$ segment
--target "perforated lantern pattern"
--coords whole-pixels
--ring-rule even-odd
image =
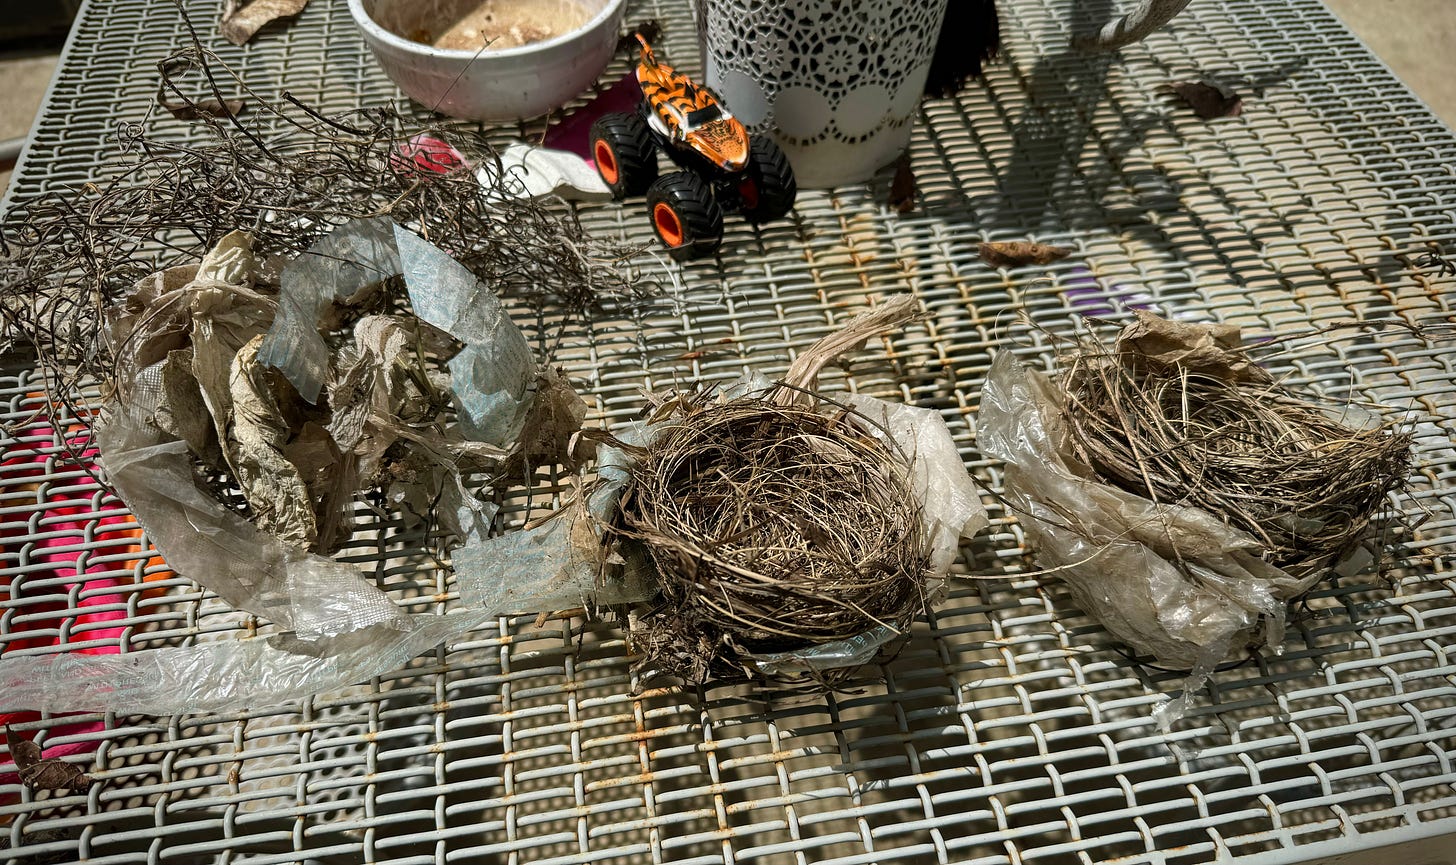
[[[853,3],[836,0],[708,0],[702,11],[706,33],[707,83],[722,97],[732,111],[756,131],[771,132],[789,156],[801,186],[818,187],[862,180],[894,160],[909,140],[912,119],[924,86],[945,10],[945,0],[865,0]]]

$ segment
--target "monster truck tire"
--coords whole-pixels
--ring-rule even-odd
[[[591,127],[591,151],[601,177],[617,199],[644,194],[658,176],[658,167],[653,138],[639,115],[619,112],[603,115]]]
[[[662,176],[651,185],[646,195],[648,213],[658,238],[668,249],[670,256],[677,260],[687,260],[712,254],[719,247],[723,232],[723,213],[708,183],[693,173],[680,171]]]
[[[754,135],[751,142],[749,163],[739,184],[739,195],[742,213],[746,220],[755,224],[767,223],[779,219],[789,212],[795,202],[797,189],[792,169],[786,156],[774,141],[765,135]]]

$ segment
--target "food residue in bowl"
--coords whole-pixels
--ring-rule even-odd
[[[483,2],[456,4],[458,14],[451,16],[440,15],[439,27],[419,26],[422,22],[402,34],[414,41],[449,50],[476,50],[487,46],[494,50],[513,48],[554,38],[584,26],[592,16],[586,6],[574,0],[483,0]]]

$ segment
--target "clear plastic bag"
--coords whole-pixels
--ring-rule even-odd
[[[460,426],[445,433],[400,421],[391,424],[368,405],[350,429],[327,430],[327,436],[365,436],[366,429],[406,439],[430,454],[439,471],[423,495],[438,498],[446,526],[465,542],[459,553],[464,562],[505,538],[487,538],[496,506],[476,499],[465,487],[458,466],[477,455],[499,457],[518,431],[530,405],[536,368],[527,343],[491,291],[444,252],[384,218],[344,224],[284,270],[278,303],[250,288],[256,265],[245,233],[228,234],[198,267],[175,268],[144,280],[112,321],[129,350],[117,360],[123,399],[112,405],[96,433],[104,469],[170,568],[213,591],[228,604],[274,623],[283,632],[267,638],[237,638],[109,656],[71,654],[0,659],[0,710],[107,711],[164,714],[237,709],[296,700],[377,676],[513,607],[517,598],[500,590],[518,577],[509,567],[462,580],[463,605],[446,615],[406,614],[356,566],[304,551],[300,539],[265,530],[222,505],[202,486],[193,464],[223,443],[217,459],[260,454],[255,465],[280,457],[265,399],[252,399],[258,414],[252,451],[228,439],[234,395],[257,396],[258,382],[237,377],[265,362],[277,365],[303,396],[316,401],[334,370],[319,327],[331,305],[393,275],[403,274],[417,317],[457,338],[465,347],[451,362],[450,392],[460,412]],[[397,336],[384,316],[361,320],[360,357],[389,404],[403,392],[391,386]]]

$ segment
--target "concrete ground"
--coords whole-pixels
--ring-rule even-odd
[[[1456,0],[1324,0],[1338,16],[1409,86],[1451,127],[1456,128],[1456,39]]]
[[[1456,43],[1456,0],[1325,0],[1334,10],[1398,75],[1451,126],[1456,129],[1456,55],[1451,52]],[[55,54],[0,54],[0,79],[6,83],[0,90],[0,140],[24,135],[38,107],[55,66]],[[7,186],[11,172],[0,169],[0,192]]]
[[[28,56],[12,54],[8,56],[0,56],[0,81],[5,81],[5,86],[0,88],[0,141],[26,135],[54,71],[57,58],[55,54],[43,54]],[[8,186],[11,170],[0,170],[0,193]]]

